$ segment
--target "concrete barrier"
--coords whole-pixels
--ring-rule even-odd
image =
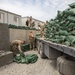
[[[7,24],[4,24],[0,23],[0,50],[8,51],[9,49],[10,42],[9,39],[9,32]]]
[[[57,67],[59,74],[60,75],[74,75],[75,73],[75,60],[73,60],[70,58],[64,56],[60,56],[59,58],[58,56],[57,63]]]
[[[9,31],[8,26],[9,25],[0,23],[0,67],[9,63],[13,61],[13,54],[10,50],[10,46],[9,35]]]

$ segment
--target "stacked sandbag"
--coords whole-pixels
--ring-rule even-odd
[[[13,61],[17,63],[27,64],[31,63],[35,63],[38,59],[38,56],[35,54],[29,54],[25,56],[23,53],[19,53],[21,54],[18,54],[15,56]]]
[[[57,43],[63,44],[69,46],[73,46],[74,48],[75,44],[75,3],[71,3],[73,4],[69,4],[69,8],[68,8],[63,11],[58,11],[57,15],[55,19],[51,19],[48,23],[46,27],[46,35],[45,33],[46,40],[47,40]]]
[[[30,50],[30,44],[25,44],[21,45],[21,48],[23,52],[25,52],[29,50]]]

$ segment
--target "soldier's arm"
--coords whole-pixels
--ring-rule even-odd
[[[23,53],[22,52],[21,47],[19,44],[18,47],[19,52]]]

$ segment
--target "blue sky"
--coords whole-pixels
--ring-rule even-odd
[[[57,13],[58,10],[61,10],[62,11],[66,9],[67,7],[68,9],[68,4],[75,2],[75,0],[0,0],[0,9],[4,9],[4,10],[12,12],[18,14],[23,16],[21,17],[31,16],[36,19],[38,19],[42,21],[50,20],[50,19],[55,17]]]

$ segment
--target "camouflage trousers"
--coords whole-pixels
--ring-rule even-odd
[[[35,48],[35,40],[30,40],[30,50]]]
[[[18,47],[15,45],[11,45],[10,48],[13,53],[14,57],[17,53],[19,53]]]

